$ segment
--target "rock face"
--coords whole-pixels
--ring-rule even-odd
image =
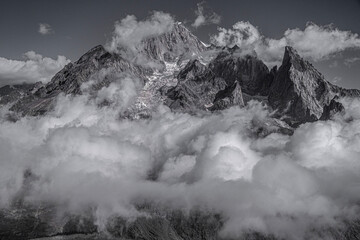
[[[180,109],[184,111],[204,110],[208,110],[212,111],[225,109],[235,105],[244,106],[244,101],[242,92],[252,96],[257,95],[266,95],[265,87],[271,83],[272,78],[266,65],[260,60],[253,56],[247,55],[242,57],[238,48],[235,47],[231,49],[224,49],[206,66],[202,64],[197,60],[190,61],[180,72],[178,76],[178,85],[172,89],[167,93],[169,100],[167,103],[170,108],[176,110]]]
[[[120,74],[126,74],[141,80],[143,87],[134,105],[125,113],[123,117],[149,117],[154,108],[161,103],[168,105],[172,110],[193,113],[200,111],[218,111],[234,106],[244,106],[246,102],[253,99],[262,101],[277,111],[274,116],[294,127],[306,122],[327,119],[342,109],[341,105],[335,97],[360,97],[360,91],[344,89],[327,82],[322,74],[315,69],[312,64],[301,58],[293,48],[286,47],[282,64],[279,69],[275,67],[269,71],[266,65],[257,57],[250,55],[243,55],[241,50],[237,46],[230,48],[216,49],[217,54],[209,62],[205,62],[201,55],[208,48],[180,23],[176,23],[171,31],[158,36],[145,39],[137,46],[138,58],[131,59],[124,53],[111,53],[101,46],[96,46],[81,57],[78,61],[69,64],[56,74],[49,83],[45,84],[7,86],[0,88],[0,104],[12,104],[10,110],[18,114],[34,116],[44,114],[52,109],[56,98],[60,93],[67,94],[82,94],[82,84],[91,81],[90,91],[96,92],[113,81],[113,76]]]
[[[137,47],[140,52],[145,53],[145,55],[154,60],[161,61],[166,61],[168,62],[176,60],[178,58],[184,58],[193,56],[197,55],[201,52],[206,49],[205,45],[195,36],[182,24],[179,22],[175,23],[171,32],[155,37],[147,39],[141,42],[139,47]]]
[[[171,109],[189,112],[194,112],[200,110],[206,110],[207,108],[212,106],[215,99],[215,97],[218,92],[226,87],[226,82],[222,79],[216,78],[212,71],[208,69],[205,65],[201,64],[198,60],[193,60],[188,63],[183,70],[181,70],[177,77],[178,81],[177,86],[169,90],[166,94],[169,99],[165,102]]]

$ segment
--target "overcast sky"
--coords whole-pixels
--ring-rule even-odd
[[[267,1],[254,0],[248,1],[234,0],[220,1],[210,0],[206,1],[206,7],[210,9],[220,17],[221,21],[214,20],[211,24],[195,28],[193,24],[195,20],[199,1],[191,0],[172,1],[168,0],[134,0],[130,1],[110,0],[64,0],[60,1],[36,0],[2,0],[0,4],[0,55],[3,59],[24,60],[24,54],[30,51],[52,59],[57,59],[52,65],[61,66],[69,60],[74,61],[93,46],[104,43],[111,38],[115,20],[120,20],[129,14],[133,14],[140,20],[149,16],[152,10],[156,10],[171,13],[176,20],[184,22],[202,41],[209,42],[209,36],[217,33],[217,28],[222,27],[228,29],[238,21],[248,21],[259,29],[260,33],[269,38],[280,39],[287,29],[299,29],[303,30],[308,22],[312,22],[320,26],[332,24],[338,29],[356,34],[360,34],[360,0],[285,0]],[[314,62],[315,66],[326,76],[328,80],[345,87],[360,88],[360,50],[349,49],[338,53],[329,59]],[[47,73],[52,74],[56,67],[46,68]],[[66,58],[58,59],[58,55],[65,56]]]

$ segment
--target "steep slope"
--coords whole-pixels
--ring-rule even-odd
[[[205,110],[212,105],[215,98],[217,92],[225,88],[226,84],[224,80],[220,79],[216,79],[214,75],[206,66],[202,64],[197,60],[192,60],[181,70],[177,77],[178,81],[177,86],[169,90],[166,94],[169,99],[165,102],[171,109],[189,112],[195,112],[201,110]]]
[[[185,67],[178,75],[178,85],[172,89],[167,93],[168,99],[167,103],[171,109],[183,109],[192,111],[195,109],[208,110],[213,111],[228,108],[234,105],[244,106],[243,92],[248,96],[262,95],[266,95],[268,87],[271,83],[273,78],[273,74],[269,72],[267,66],[260,60],[253,56],[249,55],[243,56],[239,48],[236,45],[234,48],[223,48],[207,66],[196,60],[190,62]]]

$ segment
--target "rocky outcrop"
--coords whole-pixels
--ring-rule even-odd
[[[11,85],[7,85],[5,86],[0,88],[0,105],[5,105],[12,102],[15,102],[23,97],[28,95],[32,93],[44,85],[40,82],[37,83],[33,84],[25,84]]]
[[[324,106],[322,114],[319,120],[327,120],[334,116],[337,113],[343,112],[345,110],[343,105],[340,102],[336,101],[340,98],[337,96],[335,96],[330,102],[329,104]]]
[[[169,90],[166,94],[168,98],[165,103],[172,109],[177,111],[194,112],[201,110],[206,110],[207,108],[212,106],[216,95],[218,92],[226,87],[226,83],[223,79],[219,79],[215,77],[211,70],[209,70],[206,66],[202,64],[197,60],[191,60],[180,72],[177,77],[178,83],[175,87]]]
[[[231,49],[228,49],[219,53],[219,54],[214,60],[210,62],[209,67],[216,77],[222,78],[226,81],[227,85],[231,86],[235,82],[239,82],[240,85],[243,92],[250,95],[266,95],[266,91],[267,87],[271,84],[272,78],[267,67],[261,60],[256,57],[252,55],[247,55],[243,56],[241,50],[236,46]]]

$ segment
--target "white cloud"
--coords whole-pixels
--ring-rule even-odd
[[[53,76],[67,64],[71,61],[62,56],[58,56],[57,59],[48,58],[36,53],[33,51],[29,51],[24,54],[24,61],[17,60],[13,60],[0,57],[0,86],[8,84],[30,83],[34,83],[40,81],[45,83],[49,81]]]
[[[206,2],[204,1],[197,4],[197,9],[195,12],[196,16],[197,16],[193,24],[191,25],[196,28],[197,28],[204,25],[213,24],[219,24],[221,20],[221,17],[210,9],[205,6]]]
[[[279,39],[268,38],[260,33],[259,29],[248,22],[241,21],[233,25],[232,29],[219,28],[219,33],[211,37],[212,43],[222,46],[232,46],[236,44],[245,51],[251,52],[253,51],[268,64],[277,64],[281,61],[285,45],[293,46],[299,53],[303,57],[316,61],[326,59],[334,55],[347,49],[356,48],[360,48],[360,39],[358,34],[347,31],[343,31],[330,25],[324,26],[320,26],[313,23],[308,23],[304,30],[298,29],[289,29],[284,32],[284,36]]]
[[[162,34],[168,32],[172,30],[174,25],[174,20],[171,15],[167,13],[159,12],[155,11],[149,18],[143,21],[138,21],[134,15],[129,15],[120,21],[115,23],[115,28],[113,33],[112,40],[105,45],[107,49],[112,52],[117,52],[121,51],[124,47],[135,51],[135,47],[144,39]]]
[[[38,32],[43,35],[47,35],[52,33],[54,32],[50,25],[46,23],[39,23],[39,27]]]

